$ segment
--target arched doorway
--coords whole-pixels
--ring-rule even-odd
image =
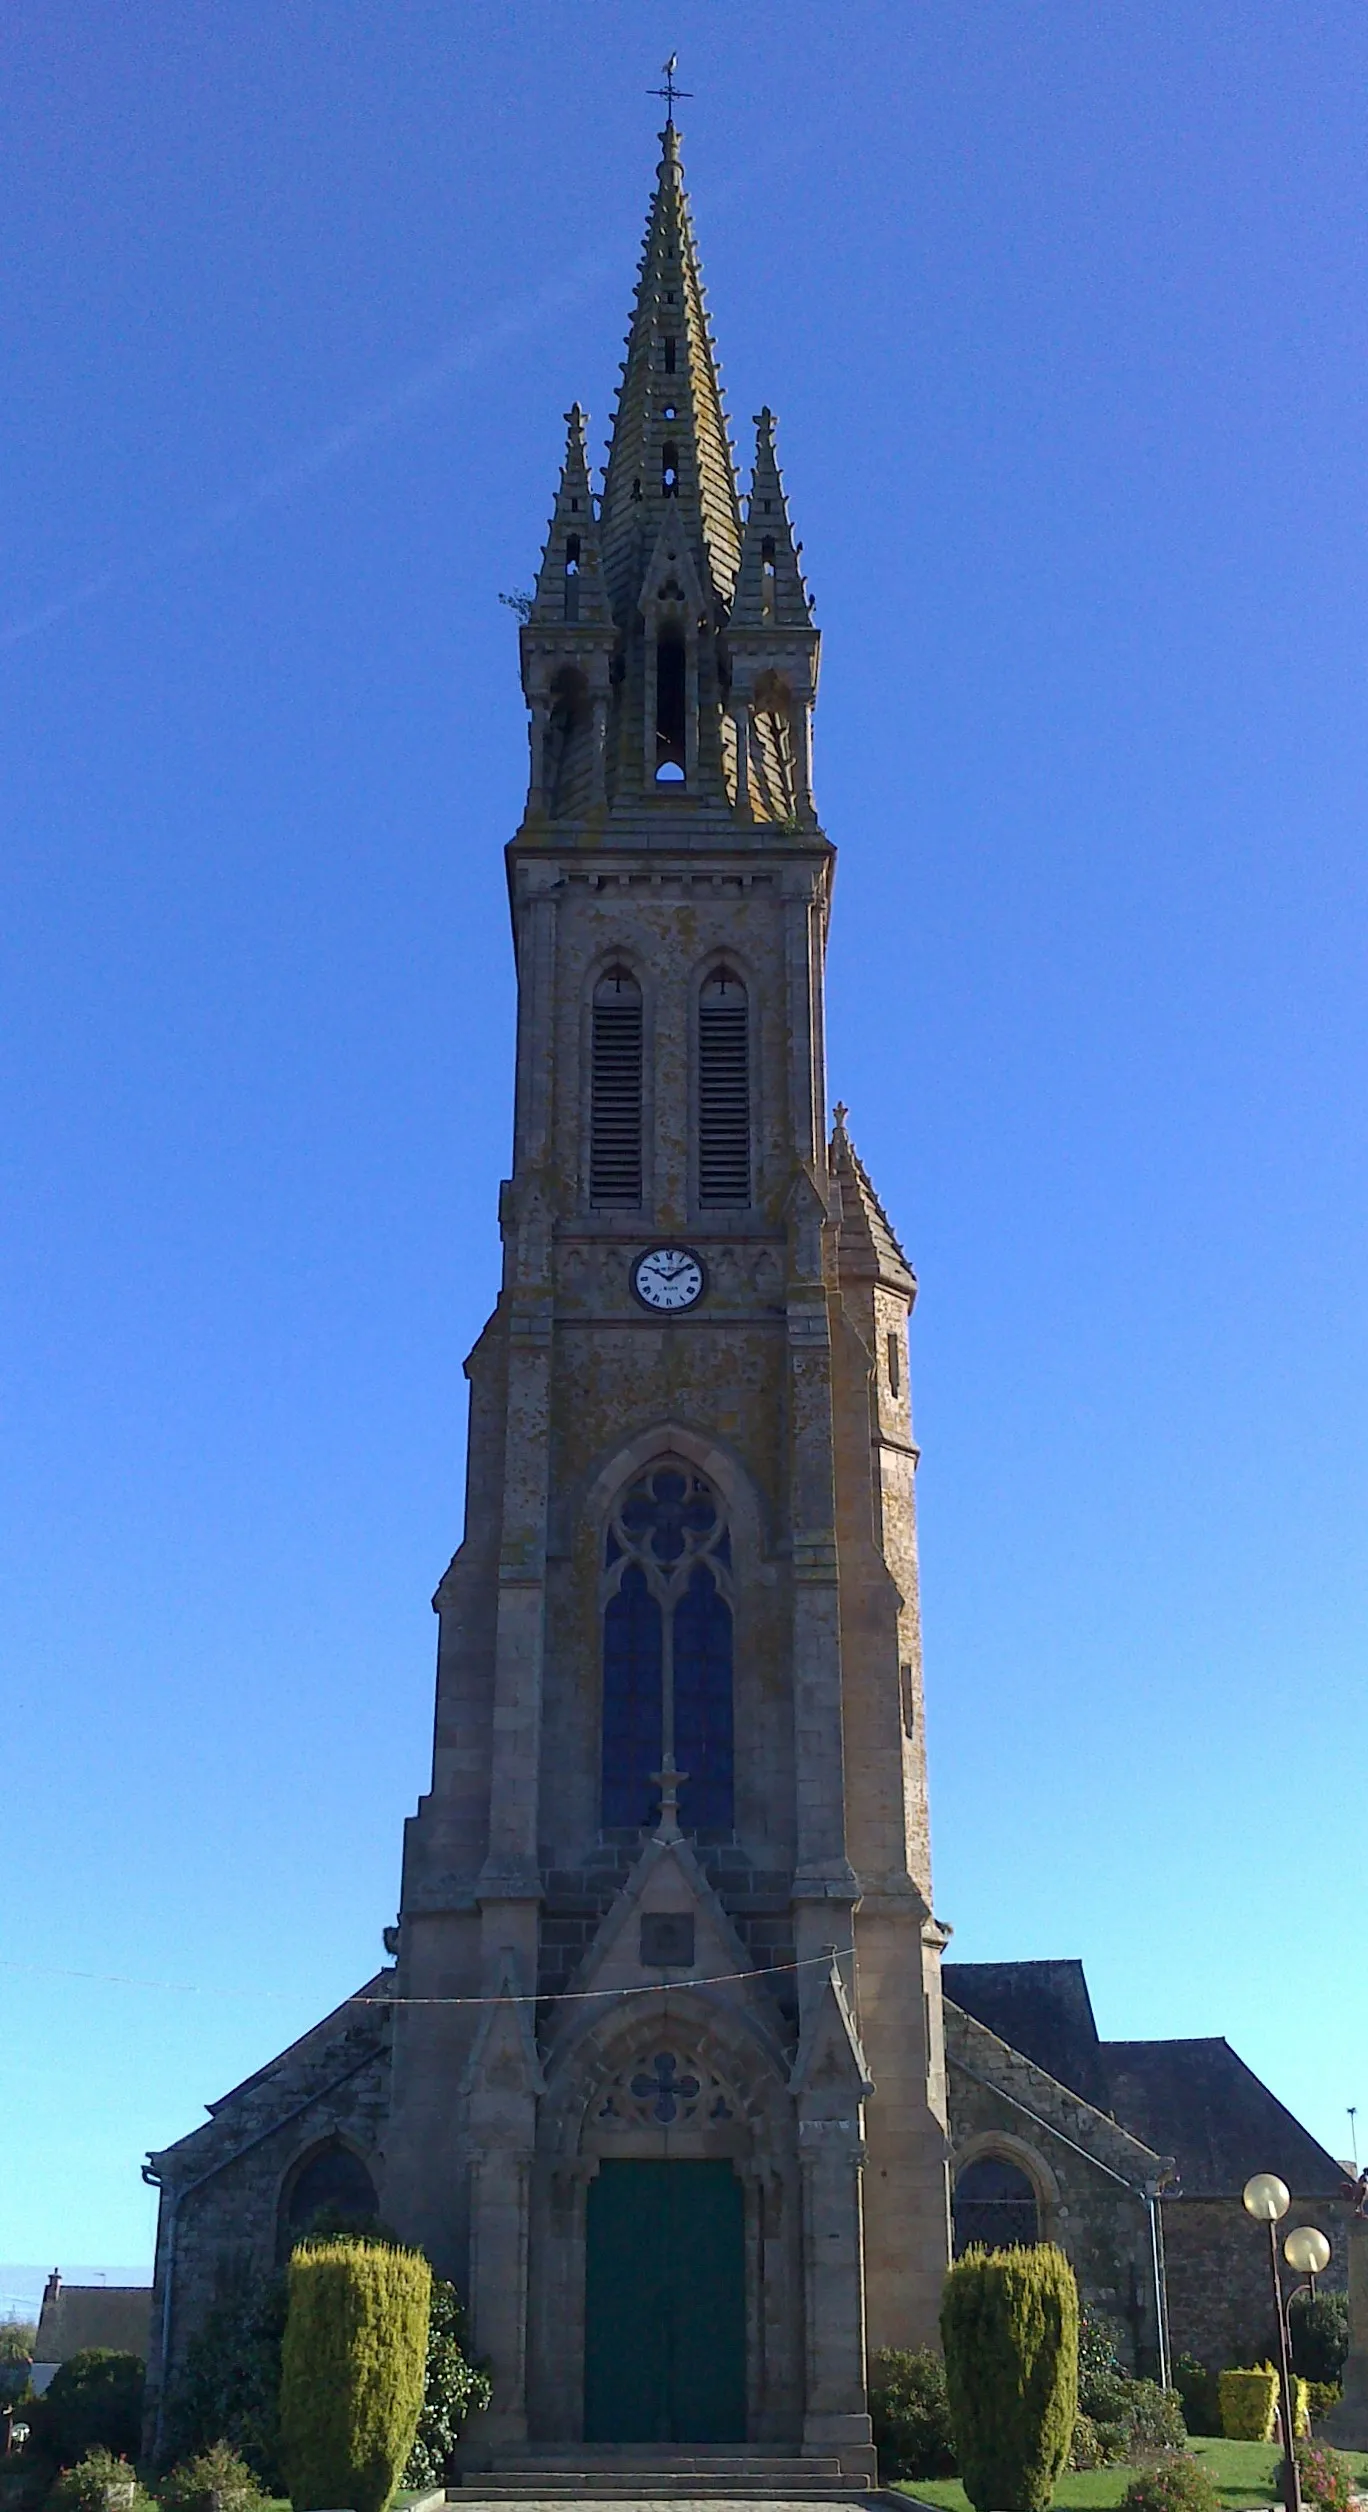
[[[534,2433],[557,2439],[574,2433],[594,2444],[734,2446],[751,2439],[788,2443],[800,2428],[802,2407],[801,2187],[793,2106],[784,2051],[762,2014],[677,1987],[576,2024],[550,2059],[538,2128],[540,2160],[532,2211],[533,2306],[529,2404]]]

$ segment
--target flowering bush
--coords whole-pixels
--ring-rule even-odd
[[[1122,2497],[1121,2512],[1219,2512],[1219,2492],[1209,2472],[1196,2458],[1181,2452],[1164,2456],[1136,2474]]]
[[[253,2469],[221,2439],[199,2455],[181,2463],[158,2483],[157,2494],[163,2512],[259,2512],[265,2500]]]
[[[103,2446],[96,2446],[75,2465],[60,2471],[46,2499],[51,2512],[156,2512],[148,2496],[143,2492],[132,2465]]]
[[[1349,2512],[1353,2487],[1352,2465],[1344,2456],[1322,2443],[1299,2441],[1294,2449],[1303,2501],[1322,2507],[1322,2512]],[[1280,2464],[1276,2483],[1281,2490],[1285,2467],[1285,2462]]]

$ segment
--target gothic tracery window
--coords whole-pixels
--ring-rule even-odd
[[[668,1752],[683,1778],[679,1801],[680,1824],[689,1831],[730,1831],[733,1820],[733,1674],[730,1535],[720,1501],[706,1478],[674,1459],[653,1466],[625,1490],[611,1516],[603,1556],[602,1820],[605,1828],[644,1828],[659,1818],[659,1775]]]
[[[964,2165],[955,2177],[952,2204],[955,2254],[960,2257],[969,2247],[981,2244],[990,2248],[1030,2247],[1039,2240],[1039,2213],[1035,2188],[1024,2170],[1003,2156],[983,2155]]]

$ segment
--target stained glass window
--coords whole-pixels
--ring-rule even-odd
[[[691,1468],[670,1459],[653,1467],[623,1492],[606,1531],[603,1558],[604,1636],[603,1681],[602,1820],[605,1828],[646,1828],[658,1819],[661,1795],[655,1778],[668,1751],[683,1779],[679,1821],[688,1831],[729,1832],[733,1822],[733,1632],[730,1596],[731,1543],[720,1503],[708,1481]]]
[[[957,2257],[973,2245],[1002,2248],[1033,2245],[1039,2240],[1038,2211],[1034,2187],[1023,2169],[1003,2157],[983,2156],[965,2165],[956,2177],[953,2195],[954,2248]]]
[[[662,1764],[662,1618],[660,1602],[650,1594],[643,1570],[630,1564],[604,1610],[603,1821],[605,1827],[638,1827],[654,1823],[659,1813],[659,1790],[654,1779]]]
[[[692,1571],[674,1610],[674,1748],[678,1767],[689,1775],[680,1795],[680,1825],[690,1831],[731,1829],[733,1814],[732,1614],[710,1569],[700,1563]]]

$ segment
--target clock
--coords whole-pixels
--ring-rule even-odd
[[[703,1261],[692,1250],[676,1246],[663,1246],[647,1250],[636,1259],[632,1267],[631,1282],[634,1293],[644,1306],[656,1313],[679,1313],[692,1307],[701,1298],[705,1285]]]

